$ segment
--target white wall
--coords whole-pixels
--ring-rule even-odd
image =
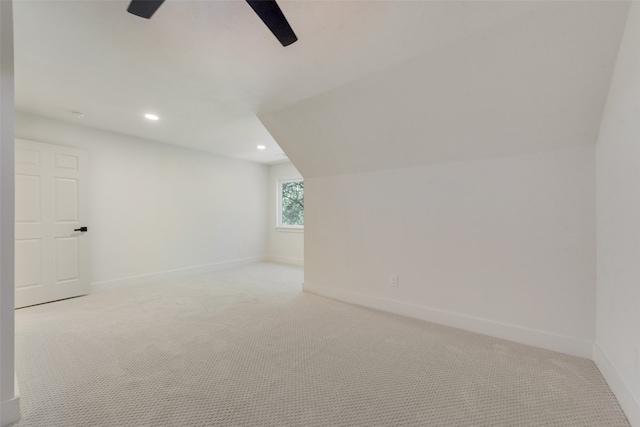
[[[597,232],[598,248],[597,327],[594,359],[614,392],[632,424],[640,427],[640,336],[640,92],[640,2],[634,2],[629,16],[601,126],[597,149]]]
[[[12,1],[0,1],[0,425],[4,426],[17,421],[20,415],[18,389],[14,374],[14,146],[13,142],[14,124],[14,83]]]
[[[593,145],[521,156],[416,167],[403,169],[306,179],[305,256],[305,290],[344,300],[590,358],[595,331],[595,159]],[[389,276],[399,275],[399,288],[389,287]]]
[[[98,287],[157,279],[163,274],[207,271],[223,265],[262,260],[266,253],[266,233],[267,197],[266,192],[267,166],[220,157],[206,153],[97,130],[17,112],[16,119],[16,137],[40,142],[79,147],[90,152],[90,213],[89,231],[91,256],[91,282]]]
[[[299,178],[303,178],[291,162],[269,165],[269,185],[268,189],[269,209],[267,229],[268,231],[268,247],[267,252],[269,261],[302,266],[304,263],[304,231],[300,230],[276,229],[276,218],[277,202],[278,180],[282,179]]]

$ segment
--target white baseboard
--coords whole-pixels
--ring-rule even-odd
[[[393,313],[470,331],[520,343],[547,349],[579,357],[591,359],[592,355],[593,342],[562,335],[547,332],[465,315],[423,306],[419,306],[403,302],[381,298],[345,290],[303,283],[303,291],[350,303]]]
[[[274,255],[268,255],[267,257],[267,261],[276,263],[292,265],[299,266],[304,266],[304,259]]]
[[[91,289],[92,293],[97,293],[110,290],[138,285],[146,284],[159,281],[184,277],[201,274],[205,274],[225,269],[238,267],[266,261],[266,257],[260,256],[258,257],[253,257],[233,260],[186,268],[170,270],[155,273],[133,276],[111,280],[91,283]]]
[[[3,427],[8,426],[19,421],[21,417],[20,408],[20,394],[17,379],[16,377],[14,384],[14,392],[15,394],[13,398],[6,401],[2,401],[0,405],[0,426]]]
[[[636,381],[634,394],[634,388],[616,368],[609,358],[597,342],[593,346],[593,359],[621,406],[632,426],[636,427],[640,427],[640,400],[640,382]]]

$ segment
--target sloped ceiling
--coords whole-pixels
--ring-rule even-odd
[[[549,3],[473,34],[438,46],[416,56],[351,82],[283,108],[260,114],[259,118],[305,178],[519,154],[595,143],[600,121],[629,7],[629,2],[579,2]],[[500,7],[487,2],[486,7]]]
[[[116,0],[14,0],[16,92],[16,109],[32,114],[157,141],[186,146],[251,161],[271,162],[280,150],[256,115],[263,112],[285,107],[427,51],[433,50],[544,7],[543,2],[425,1],[278,1],[300,40],[285,49],[280,45],[244,1],[201,1],[167,0],[150,21],[126,13],[128,1]],[[141,118],[146,111],[160,115],[160,121],[151,123]],[[85,118],[80,121],[70,114],[75,110],[85,113]],[[267,151],[257,152],[256,144],[267,144]]]

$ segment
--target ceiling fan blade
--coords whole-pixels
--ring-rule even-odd
[[[266,25],[283,46],[287,46],[297,41],[297,37],[285,17],[275,0],[246,0],[255,12]]]
[[[140,17],[148,19],[152,17],[164,1],[165,0],[132,0],[127,10],[128,12]]]

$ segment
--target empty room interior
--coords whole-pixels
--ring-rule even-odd
[[[640,1],[364,1],[1,0],[0,13],[0,426],[640,426]]]

